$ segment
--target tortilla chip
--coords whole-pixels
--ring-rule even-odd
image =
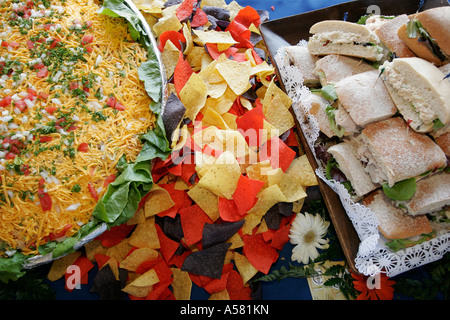
[[[238,271],[242,278],[244,285],[246,285],[251,278],[253,278],[258,271],[248,260],[244,255],[237,253],[239,252],[234,252],[234,259],[236,267]]]
[[[169,209],[175,205],[168,191],[160,187],[156,184],[154,184],[150,192],[149,192],[145,201],[144,208],[145,216],[148,217],[153,216],[164,211]]]
[[[200,187],[206,188],[214,193],[218,196],[223,197],[227,199],[231,199],[233,194],[236,189],[241,172],[238,162],[231,152],[225,151],[219,157],[198,183]]]
[[[142,223],[137,225],[136,228],[131,235],[128,240],[129,244],[135,247],[140,248],[147,248],[156,249],[160,248],[160,243],[157,234],[155,226],[155,220],[153,215],[152,217],[148,218]]]
[[[73,252],[53,261],[52,265],[47,275],[47,279],[51,281],[55,281],[59,279],[64,276],[66,272],[68,267],[74,263],[81,255],[81,251],[75,251]]]
[[[268,122],[274,126],[279,131],[278,135],[280,135],[292,128],[295,124],[294,118],[289,109],[284,106],[282,98],[277,94],[267,106],[263,108],[264,115]]]
[[[204,106],[206,102],[207,96],[207,87],[203,81],[196,73],[192,73],[189,79],[183,87],[179,93],[180,99],[186,109],[185,117],[186,117],[194,121],[198,113]]]
[[[172,289],[176,300],[190,300],[191,297],[192,281],[190,278],[189,273],[185,271],[183,271],[178,268],[171,268],[173,275]]]
[[[216,221],[219,216],[218,202],[219,197],[215,194],[209,190],[202,187],[197,184],[187,192],[189,196],[209,217],[212,221]]]
[[[119,265],[120,267],[134,272],[138,266],[142,263],[147,260],[151,260],[156,258],[159,256],[158,251],[148,248],[138,248],[132,252],[121,261],[120,261]]]
[[[251,63],[248,61],[243,62],[239,62],[232,60],[226,59],[226,60],[218,62],[216,67],[219,72],[223,77],[235,94],[239,96],[246,92],[251,86],[249,81],[251,74]]]

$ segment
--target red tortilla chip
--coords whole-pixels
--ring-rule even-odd
[[[239,179],[237,187],[235,192],[233,195],[233,200],[240,215],[243,215],[249,211],[253,207],[256,202],[256,197],[258,193],[261,189],[264,186],[265,182],[257,180],[251,179],[243,175]]]
[[[229,276],[228,275],[228,280],[226,288],[230,298],[230,300],[251,300],[251,288],[248,286],[244,286],[242,277],[241,276],[236,270],[231,270]]]
[[[252,23],[258,28],[261,23],[260,15],[258,13],[255,9],[249,6],[246,6],[246,7],[240,10],[236,16],[234,20],[248,28],[249,28]]]
[[[222,276],[218,279],[209,278],[212,280],[206,283],[203,287],[206,291],[210,294],[216,293],[226,289],[228,281],[229,275],[233,268],[233,263],[229,263],[223,266]],[[203,277],[205,276],[201,276],[199,277]]]
[[[207,43],[206,46],[206,48],[209,54],[214,60],[218,60],[221,55],[224,54],[225,54],[227,58],[228,58],[236,53],[239,49],[235,47],[231,47],[223,51],[219,51],[218,48],[217,44],[213,43]]]
[[[193,12],[193,8],[194,6],[197,2],[197,0],[184,0],[176,10],[176,16],[180,22],[185,20],[189,18]]]
[[[180,42],[186,43],[186,40],[184,36],[181,32],[178,32],[173,30],[170,30],[163,32],[158,39],[159,44],[158,45],[159,50],[162,52],[164,49],[166,43],[169,39],[180,51],[182,50],[182,46]]]
[[[177,268],[181,268],[186,258],[190,253],[190,251],[184,251],[181,255],[174,254],[169,262],[169,265],[179,267]]]
[[[156,229],[161,246],[159,250],[161,254],[166,262],[169,262],[177,250],[179,246],[179,243],[171,239],[165,235],[158,224],[155,224]]]
[[[243,116],[236,118],[237,128],[242,131],[242,133],[246,139],[247,143],[251,146],[259,146],[261,140],[260,136],[263,131],[264,127],[264,115],[262,105],[260,105],[247,112]]]
[[[238,43],[234,45],[236,49],[237,48],[251,48],[251,50],[254,46],[252,42],[250,40],[251,35],[251,31],[245,26],[235,20],[234,20],[227,26],[228,27],[224,30],[230,32],[234,40],[238,42]]]
[[[273,168],[275,169],[279,167],[285,172],[288,168],[296,156],[296,152],[284,143],[278,136],[274,136],[263,145],[260,149],[259,153],[259,157],[260,161],[269,160]]]
[[[97,237],[96,239],[100,241],[103,246],[107,248],[112,247],[118,244],[124,239],[128,236],[134,227],[134,225],[120,224],[122,225],[115,226],[108,230],[107,230]]]
[[[283,225],[277,230],[273,233],[271,241],[271,246],[276,249],[281,250],[282,250],[284,246],[289,240],[290,223],[286,225]]]
[[[184,59],[183,53],[180,50],[179,54],[179,58],[176,66],[174,72],[174,84],[176,92],[179,94],[182,89],[191,76],[193,72],[193,71],[188,61]]]
[[[244,242],[243,252],[246,257],[253,266],[264,274],[268,273],[273,263],[277,260],[279,255],[276,249],[271,246],[264,241],[262,234],[257,234],[253,235],[243,235],[242,238]]]
[[[159,262],[158,258],[156,259],[147,260],[143,262],[136,268],[135,273],[142,274],[148,271],[153,268]]]
[[[258,55],[254,49],[252,51],[252,55],[257,65],[258,63],[258,65],[264,62],[264,60]]]
[[[233,199],[229,200],[225,198],[219,197],[218,210],[219,208],[219,214],[222,220],[229,222],[235,222],[241,220],[243,217],[239,211]]]
[[[194,205],[180,209],[179,211],[181,222],[182,227],[184,234],[186,245],[190,246],[200,241],[202,238],[203,227],[205,223],[212,223],[212,221],[200,207],[196,203]]]
[[[291,129],[284,134],[286,134],[288,135],[286,139],[284,141],[287,146],[294,147],[299,147],[299,145],[298,141],[296,137],[293,129]]]
[[[198,8],[195,13],[191,22],[191,27],[195,28],[198,27],[205,25],[208,21],[208,18],[205,12],[199,8]]]
[[[88,280],[88,273],[94,266],[94,265],[85,255],[81,255],[75,260],[76,261],[72,264],[79,267],[80,284],[87,284]],[[65,273],[65,289],[70,292],[72,292],[74,288],[69,289],[67,286],[68,282],[68,278],[73,276],[73,273]]]
[[[94,257],[99,269],[100,269],[105,265],[103,264],[107,263],[110,258],[109,256],[103,254],[97,253],[94,256]]]

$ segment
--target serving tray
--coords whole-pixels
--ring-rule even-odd
[[[277,75],[281,80],[280,66],[276,62],[276,54],[282,47],[297,45],[300,41],[309,39],[310,35],[309,30],[312,25],[323,20],[346,20],[352,22],[357,22],[361,16],[368,14],[390,15],[409,14],[435,7],[450,5],[447,0],[431,0],[427,1],[411,0],[403,1],[381,0],[377,1],[371,0],[356,0],[342,3],[325,8],[266,22],[260,25],[260,30],[271,60],[275,67]],[[360,237],[346,211],[339,195],[322,179],[318,178],[319,187],[328,210],[349,267],[353,272],[362,273],[356,262],[361,243]],[[312,166],[315,170],[319,167],[317,162],[294,111],[291,110],[295,117],[298,135],[307,156]],[[394,270],[390,275],[394,275],[409,269],[406,267],[401,267]],[[286,92],[285,84],[280,80],[281,88]],[[364,273],[368,272],[367,268],[363,268]],[[423,262],[430,262],[431,258]]]

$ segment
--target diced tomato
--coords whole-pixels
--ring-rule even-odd
[[[107,101],[106,102],[107,105],[112,108],[115,108],[116,102],[116,98],[114,97],[108,97]]]
[[[125,110],[125,106],[123,106],[120,102],[116,102],[115,109],[119,111],[123,111]]]
[[[20,152],[19,148],[15,145],[11,145],[10,147],[10,151],[14,154],[16,155],[20,153]]]
[[[98,195],[96,190],[93,185],[89,182],[88,185],[88,189],[91,195],[95,201],[98,201]]]
[[[58,44],[60,41],[59,39],[55,38],[53,38],[53,40],[50,46],[48,47],[51,49],[55,48]]]
[[[29,166],[27,165],[22,165],[21,168],[21,170],[25,176],[28,176],[30,173]]]
[[[69,132],[78,130],[78,126],[71,126],[65,131]]]
[[[1,46],[6,48],[7,47],[9,46],[9,42],[4,40],[1,42]]]
[[[33,96],[35,97],[37,96],[37,92],[33,89],[29,87],[27,89],[28,94]]]
[[[48,142],[53,140],[53,137],[47,136],[41,136],[40,138],[39,136],[39,141],[42,142]]]
[[[45,179],[43,178],[42,177],[39,181],[39,188],[43,189],[41,188],[43,188],[45,183]]]
[[[78,151],[83,152],[88,152],[89,148],[89,147],[88,143],[81,143],[78,148]]]
[[[43,92],[39,92],[38,94],[38,98],[42,100],[46,100],[47,99],[49,95],[47,93]]]
[[[48,69],[45,67],[43,68],[42,69],[38,71],[37,76],[37,77],[42,78],[44,78],[48,76]]]
[[[14,49],[18,47],[19,47],[20,44],[17,42],[13,41],[9,43],[9,47],[10,47]]]
[[[90,35],[84,35],[81,40],[82,44],[83,45],[87,45],[85,44],[91,43],[93,42],[94,36]]]
[[[33,49],[34,49],[35,45],[35,43],[33,41],[29,40],[27,41],[27,45],[30,50]]]
[[[43,211],[47,211],[51,210],[52,206],[52,200],[49,194],[43,191],[45,190],[42,189],[38,189],[37,194]]]
[[[0,107],[6,107],[10,105],[12,101],[12,98],[10,96],[6,96],[1,100],[0,101]]]
[[[17,155],[11,152],[9,152],[5,155],[5,159],[8,160],[15,159],[16,156]]]
[[[32,0],[28,0],[26,3],[26,7],[30,9],[34,7],[34,2]]]
[[[14,106],[18,108],[21,112],[24,112],[25,111],[27,107],[26,103],[22,100],[19,100],[14,102]]]
[[[93,47],[91,46],[86,46],[86,50],[88,53],[92,53],[93,49]]]
[[[76,82],[73,82],[69,83],[69,89],[72,90],[77,89],[78,87],[78,83]]]
[[[45,107],[45,109],[49,114],[53,114],[57,109],[57,107],[55,106],[49,106]]]
[[[47,24],[43,25],[43,28],[46,30],[50,30],[50,28],[54,25],[52,24]]]
[[[33,68],[37,70],[41,70],[41,69],[45,68],[45,65],[42,63],[37,63],[33,65]]]
[[[116,177],[116,176],[117,175],[113,174],[107,177],[106,178],[103,184],[104,187],[106,187],[111,183],[115,181]]]

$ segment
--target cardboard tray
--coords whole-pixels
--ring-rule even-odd
[[[449,5],[449,2],[445,0],[432,0],[424,1],[423,5],[420,0],[407,0],[403,1],[383,0],[376,1],[372,0],[357,0],[334,5],[326,8],[271,21],[261,24],[260,30],[271,59],[276,70],[277,76],[281,79],[279,71],[274,58],[279,48],[297,44],[302,40],[308,40],[310,36],[309,30],[312,25],[323,20],[346,20],[352,22],[357,22],[361,16],[372,13],[383,15],[391,15],[410,14],[435,7]],[[343,207],[339,197],[325,182],[318,178],[319,187],[328,210],[348,264],[353,272],[360,273],[355,266],[355,259],[359,248],[360,240],[346,212]],[[300,141],[313,168],[315,170],[318,166],[312,151],[309,147],[295,115],[296,126]],[[281,81],[280,82],[283,90],[285,90]]]

